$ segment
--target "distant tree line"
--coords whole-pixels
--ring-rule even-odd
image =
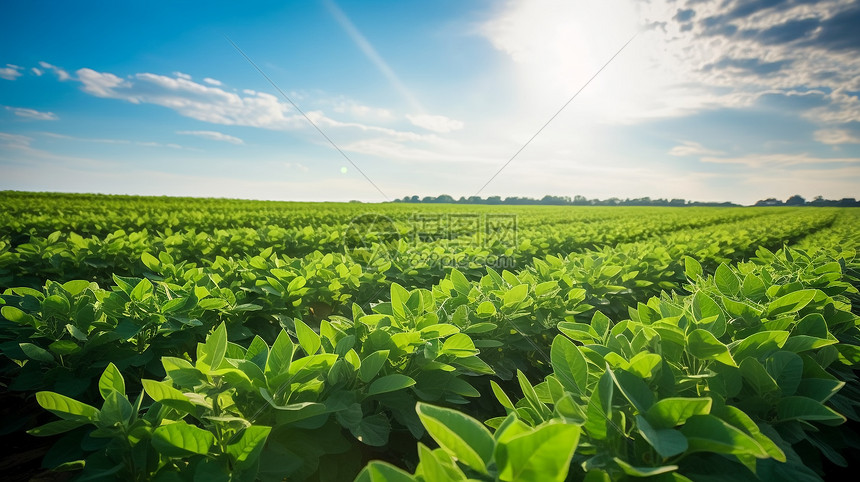
[[[730,202],[695,202],[676,198],[668,200],[663,198],[653,199],[646,197],[632,199],[628,198],[624,199],[613,197],[605,200],[589,199],[578,194],[572,198],[568,196],[555,196],[547,195],[540,199],[525,197],[507,197],[503,199],[499,196],[491,196],[484,198],[479,196],[463,197],[456,199],[449,195],[444,194],[437,197],[429,196],[424,197],[414,196],[407,196],[401,199],[395,199],[394,202],[405,203],[425,203],[429,204],[438,203],[463,204],[510,205],[566,205],[589,206],[721,206],[740,206]]]
[[[754,206],[801,206],[824,207],[860,207],[860,203],[854,198],[843,198],[839,200],[832,200],[824,199],[823,196],[816,196],[812,201],[808,201],[800,195],[793,195],[783,202],[775,198],[770,198],[757,201]]]

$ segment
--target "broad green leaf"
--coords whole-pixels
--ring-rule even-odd
[[[845,382],[831,379],[815,378],[803,378],[797,387],[796,394],[802,396],[815,400],[821,403],[825,402],[838,392],[845,384]]]
[[[779,421],[799,420],[808,421],[815,421],[830,425],[837,425],[846,421],[845,417],[832,409],[813,399],[801,396],[791,396],[783,398],[778,402],[777,409],[777,416]]]
[[[406,319],[406,303],[409,298],[409,292],[397,283],[392,283],[390,288],[391,302],[391,307],[395,316],[399,319]]]
[[[359,377],[363,382],[368,383],[374,378],[383,366],[389,355],[389,350],[380,350],[370,354],[361,361],[359,372]]]
[[[307,355],[314,355],[319,349],[321,345],[321,338],[317,333],[302,321],[295,318],[294,323],[297,337],[300,345]]]
[[[681,433],[687,438],[689,446],[688,452],[710,452],[739,455],[751,455],[757,458],[765,458],[769,455],[754,439],[737,428],[712,415],[696,415],[689,418],[685,424],[680,428]]]
[[[656,428],[651,425],[646,418],[640,415],[636,415],[637,429],[643,437],[657,452],[662,458],[668,458],[682,453],[687,450],[688,446],[687,440],[681,432],[672,428]]]
[[[147,299],[152,296],[153,287],[152,283],[148,279],[144,278],[137,284],[130,294],[131,301],[143,301]]]
[[[447,338],[443,343],[441,351],[442,354],[448,354],[459,358],[462,357],[470,357],[476,355],[478,352],[472,339],[467,334],[461,333],[457,333]]]
[[[193,455],[206,455],[215,443],[215,437],[211,432],[188,424],[182,421],[159,426],[153,431],[151,443],[161,455],[168,457],[187,457]]]
[[[36,397],[37,401],[41,407],[53,413],[62,419],[79,422],[93,422],[97,421],[99,412],[96,408],[62,395],[52,392],[44,391],[36,392]]]
[[[774,330],[770,331],[762,331],[749,336],[732,347],[731,353],[734,360],[742,360],[747,357],[752,357],[759,358],[777,350],[783,347],[790,335],[787,331]]]
[[[587,362],[585,358],[573,342],[561,335],[556,335],[552,343],[551,350],[551,359],[553,371],[566,390],[578,395],[584,394],[586,389],[588,376],[588,369]]]
[[[466,480],[466,476],[453,464],[449,466],[437,457],[436,453],[423,444],[418,441],[418,453],[420,462],[414,475],[424,481],[457,482],[461,482]],[[456,471],[450,469],[457,469]]]
[[[697,358],[704,360],[715,360],[727,365],[736,366],[735,362],[731,355],[727,346],[723,344],[711,333],[702,329],[694,329],[687,337],[687,345],[686,349],[688,353]]]
[[[230,456],[234,464],[247,465],[253,463],[258,457],[263,448],[272,427],[253,425],[243,430],[237,440],[227,446],[226,451]]]
[[[769,356],[765,361],[765,368],[770,375],[775,381],[784,396],[793,395],[795,392],[803,376],[803,361],[798,355],[789,351],[777,351]]]
[[[390,392],[410,387],[416,383],[414,379],[405,375],[399,374],[393,374],[381,377],[373,381],[369,386],[367,394],[369,396]]]
[[[47,363],[51,363],[55,361],[54,356],[46,350],[32,343],[23,342],[18,344],[20,348],[28,358],[33,360]]]
[[[106,399],[111,392],[115,391],[122,395],[125,395],[125,385],[124,378],[115,365],[111,361],[105,369],[100,378],[98,385],[99,391],[103,399]]]
[[[593,390],[588,406],[586,422],[584,428],[589,436],[594,439],[599,440],[607,438],[609,417],[612,412],[613,397],[615,384],[611,375],[606,370],[601,377],[595,390]]]
[[[226,326],[223,321],[214,332],[208,336],[206,341],[203,346],[202,357],[197,360],[197,364],[203,371],[214,370],[218,368],[224,358],[227,347],[227,335]]]
[[[492,302],[488,301],[482,301],[476,309],[477,316],[481,318],[486,318],[492,316],[496,314],[496,307]]]
[[[650,477],[673,472],[680,468],[676,465],[671,465],[656,467],[642,467],[634,466],[615,456],[613,460],[617,463],[624,473],[633,477]]]
[[[51,436],[67,432],[86,424],[86,422],[73,420],[57,420],[26,431],[28,434],[41,437],[46,436]]]
[[[768,305],[766,310],[767,316],[772,317],[783,314],[797,311],[803,308],[813,300],[818,290],[810,289],[793,292],[785,295],[775,300]]]
[[[463,295],[467,295],[471,292],[472,285],[462,273],[456,269],[451,270],[450,278],[453,284],[455,289],[459,294]]]
[[[511,288],[511,289],[504,293],[503,298],[503,303],[506,308],[509,308],[519,304],[528,296],[528,285],[524,284],[520,284]]]
[[[749,435],[758,442],[771,457],[780,462],[786,462],[786,454],[777,446],[775,442],[763,434],[757,424],[744,412],[738,408],[730,405],[725,405],[718,416],[723,420],[740,429]]]
[[[381,447],[388,444],[391,427],[387,417],[382,412],[377,414],[365,417],[356,425],[349,429],[357,439],[364,444],[377,447]]]
[[[695,415],[702,415],[710,413],[712,405],[712,398],[697,398],[669,397],[659,400],[646,411],[645,416],[651,425],[657,429],[666,428],[671,428],[685,423],[688,418]]]
[[[480,422],[462,413],[449,409],[429,405],[419,402],[415,408],[424,426],[433,439],[448,453],[466,465],[483,474],[488,474],[486,466],[492,458],[495,443],[491,434]]]
[[[580,431],[579,426],[556,423],[551,423],[543,425],[528,433],[522,434],[500,445],[496,450],[496,464],[500,468],[499,479],[503,481],[530,481],[534,482],[551,481],[564,481],[567,475],[571,460],[579,441]]]
[[[711,297],[700,291],[694,295],[692,307],[699,328],[707,330],[717,337],[721,336],[725,333],[726,327],[726,321],[724,313],[717,303]]]
[[[684,258],[685,270],[685,274],[688,279],[695,281],[699,277],[703,276],[703,270],[701,264],[695,259],[688,256]]]
[[[294,348],[288,334],[282,329],[269,351],[268,357],[266,361],[264,372],[270,389],[276,390],[282,378],[286,377],[289,372]]]
[[[378,461],[370,461],[358,475],[354,482],[416,482],[416,479],[406,472],[386,462]]]
[[[183,413],[193,413],[196,409],[195,404],[186,396],[183,393],[171,386],[170,382],[165,381],[161,382],[147,379],[143,379],[141,382],[146,393],[154,400]]]
[[[741,294],[746,298],[757,302],[765,296],[766,291],[765,286],[761,279],[753,274],[747,274],[744,279],[741,289]]]
[[[619,390],[624,396],[639,412],[644,414],[654,403],[655,397],[645,381],[639,377],[625,370],[621,369],[613,371],[607,367],[607,371],[612,377]]]
[[[719,291],[723,294],[728,296],[735,295],[740,291],[741,285],[740,281],[732,271],[725,263],[721,263],[715,271],[714,280]]]
[[[779,388],[776,381],[772,378],[763,365],[756,358],[746,358],[739,365],[741,375],[748,385],[752,387],[756,394],[762,396],[778,390]]]

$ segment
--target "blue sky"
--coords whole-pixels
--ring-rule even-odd
[[[584,195],[590,198],[661,197],[751,203],[766,197],[860,197],[860,3],[842,0],[679,0],[345,1],[291,2],[2,2],[0,12],[0,189],[206,196],[291,200],[380,201],[411,195],[472,196],[635,33],[635,38],[480,194],[486,196]],[[374,182],[370,184],[227,40],[235,42],[272,81]]]

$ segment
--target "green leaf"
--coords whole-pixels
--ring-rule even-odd
[[[266,362],[264,371],[269,387],[273,390],[277,390],[277,385],[281,382],[281,378],[287,377],[290,368],[293,352],[293,344],[285,330],[281,330],[270,350]]]
[[[196,410],[196,406],[183,393],[171,386],[170,382],[166,381],[160,382],[154,380],[142,379],[141,381],[145,392],[154,400],[183,413],[191,413]]]
[[[519,304],[527,297],[528,293],[528,284],[521,284],[512,288],[503,294],[503,303],[504,307],[509,308]]]
[[[476,355],[478,352],[472,339],[467,334],[461,333],[457,333],[444,340],[440,354],[445,354],[452,355],[458,358],[470,357]]]
[[[747,357],[761,358],[771,352],[776,351],[783,347],[789,337],[790,333],[786,331],[773,330],[771,331],[762,331],[749,336],[738,343],[731,349],[733,360],[742,360]]]
[[[377,414],[365,417],[356,425],[349,429],[357,439],[364,444],[377,447],[381,447],[388,444],[391,427],[387,417],[382,412]]]
[[[464,295],[468,295],[471,291],[472,285],[462,273],[456,269],[451,270],[450,278],[453,284],[456,291],[460,294]]]
[[[64,356],[76,353],[81,351],[81,347],[75,342],[71,340],[58,340],[51,343],[48,347],[50,352],[52,352],[60,356]]]
[[[658,429],[665,428],[671,428],[685,423],[688,418],[695,415],[702,415],[710,413],[712,402],[712,398],[693,398],[672,397],[662,399],[658,401],[648,409],[645,415],[651,425]]]
[[[141,260],[144,265],[153,272],[157,273],[160,271],[161,263],[157,258],[148,252],[144,252],[141,256]]]
[[[51,436],[67,432],[86,424],[86,422],[73,420],[57,420],[29,430],[27,430],[27,433],[34,436]]]
[[[55,361],[54,356],[46,350],[34,344],[23,342],[18,345],[27,357],[33,360],[47,363],[51,363]]]
[[[242,466],[247,466],[255,462],[264,446],[272,427],[253,425],[243,430],[239,439],[227,446],[226,451],[233,463]]]
[[[735,295],[740,291],[741,286],[740,281],[732,271],[725,263],[721,263],[715,271],[714,280],[719,291],[723,294],[728,296]]]
[[[695,357],[704,360],[716,360],[724,364],[732,366],[737,366],[731,355],[727,346],[723,344],[710,332],[702,329],[694,329],[687,337],[687,344],[686,351]]]
[[[689,444],[688,453],[699,452],[710,452],[740,455],[750,455],[760,458],[768,457],[767,452],[752,438],[737,428],[712,415],[696,415],[689,418],[680,431],[687,439]]]
[[[695,259],[688,256],[684,258],[685,270],[685,274],[688,279],[695,281],[699,277],[703,276],[703,269],[700,263]]]
[[[144,278],[134,287],[130,294],[130,299],[133,301],[143,301],[152,296],[153,286],[151,282],[148,279]]]
[[[103,399],[106,399],[111,392],[115,391],[122,395],[125,395],[125,383],[122,375],[115,365],[111,361],[105,369],[99,380],[98,388]]]
[[[419,418],[430,435],[445,451],[466,465],[483,474],[488,474],[486,466],[492,458],[495,443],[491,434],[480,422],[462,413],[449,409],[429,405],[419,402],[416,407]]]
[[[399,374],[391,374],[374,380],[369,386],[367,394],[369,396],[390,392],[410,387],[416,383],[414,379],[405,375]]]
[[[371,461],[359,474],[354,482],[414,482],[417,480],[406,472],[386,462],[376,461]]]
[[[409,292],[400,285],[396,283],[392,283],[390,289],[392,313],[399,319],[404,319],[407,317],[406,312],[407,311],[406,304],[409,298]]]
[[[740,364],[740,372],[747,384],[752,387],[757,395],[765,395],[779,389],[777,383],[770,375],[762,364],[756,358],[746,358]]]
[[[672,428],[653,428],[646,418],[636,414],[637,428],[643,437],[657,452],[662,458],[668,458],[682,453],[686,451],[688,447],[688,441],[681,432]]]
[[[743,282],[741,289],[741,294],[746,298],[757,302],[765,296],[766,290],[764,283],[756,276],[752,274],[747,274]]]
[[[762,433],[758,425],[744,412],[738,408],[730,405],[725,405],[722,409],[719,415],[721,419],[742,430],[756,440],[772,458],[780,462],[786,462],[786,455],[776,444],[776,443]]]
[[[307,355],[315,355],[321,345],[321,338],[317,333],[302,321],[295,318],[294,323],[297,337],[300,345]]]
[[[645,413],[654,403],[655,397],[645,381],[637,376],[625,370],[619,370],[613,371],[607,367],[607,371],[613,379],[619,390],[640,413]]]
[[[492,316],[496,314],[496,307],[492,302],[488,301],[482,301],[476,309],[477,316],[481,318],[486,318]]]
[[[777,408],[777,416],[779,421],[799,420],[808,421],[817,421],[829,425],[838,425],[845,422],[846,418],[837,412],[817,401],[808,397],[798,396],[783,397],[778,403]]]
[[[81,422],[94,422],[98,420],[98,415],[99,411],[94,407],[77,401],[68,397],[52,392],[44,391],[36,392],[36,399],[40,406],[65,420]]]
[[[768,317],[772,317],[783,314],[797,311],[803,308],[813,300],[818,290],[810,289],[793,292],[785,295],[773,301],[767,306],[766,313]]]
[[[372,353],[366,357],[361,362],[359,370],[359,377],[363,382],[368,383],[374,378],[383,366],[389,355],[389,350],[379,350]]]
[[[530,481],[534,482],[549,481],[564,481],[567,476],[571,460],[578,443],[580,435],[580,430],[579,426],[557,423],[551,423],[540,426],[536,430],[517,436],[498,447],[495,452],[497,465],[500,469],[499,479],[503,481]]]
[[[218,368],[224,358],[227,347],[227,332],[225,323],[223,321],[214,332],[208,336],[203,348],[203,356],[196,361],[198,365],[204,372],[208,370],[214,370]]]
[[[214,435],[208,431],[188,424],[182,421],[159,426],[153,431],[151,443],[161,455],[168,457],[187,457],[193,455],[206,455],[215,443]]]
[[[657,467],[638,467],[630,464],[617,457],[613,457],[613,459],[619,466],[625,474],[634,477],[651,477],[676,471],[679,467],[676,465],[669,465]]]
[[[563,335],[556,335],[551,346],[551,360],[553,371],[566,390],[578,395],[584,394],[586,389],[588,376],[588,370],[587,361],[575,344]]]

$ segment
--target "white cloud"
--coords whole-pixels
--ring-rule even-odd
[[[44,69],[53,71],[57,76],[60,81],[70,80],[71,76],[63,69],[43,61],[39,61],[39,65]]]
[[[52,112],[48,112],[38,111],[34,109],[5,106],[5,109],[17,116],[35,120],[59,120],[58,116]]]
[[[822,129],[814,132],[814,139],[819,142],[830,145],[849,144],[860,144],[860,136],[858,136],[845,129]]]
[[[178,78],[186,80],[192,80],[192,79],[191,75],[180,72],[173,72],[173,75]]]
[[[34,67],[30,70],[32,71],[34,75],[38,76],[42,76],[43,75],[43,71],[38,68]]]
[[[300,163],[294,162],[286,162],[288,163],[284,163],[284,166],[289,169],[293,169],[298,170],[305,173],[309,171],[308,167]]]
[[[406,115],[407,119],[414,125],[435,132],[442,133],[446,133],[458,130],[463,128],[464,124],[463,122],[440,115],[433,115],[421,114],[419,115]]]
[[[191,135],[211,140],[227,142],[238,145],[245,144],[242,139],[219,132],[215,131],[178,131],[177,134],[186,135]]]
[[[98,97],[105,97],[122,98],[122,96],[116,93],[114,89],[124,87],[130,87],[131,83],[112,74],[108,73],[101,73],[87,68],[83,68],[76,71],[78,78],[83,85],[83,91]],[[124,97],[129,101],[135,103],[139,103],[139,100],[133,97]]]
[[[706,148],[699,143],[690,141],[683,141],[680,145],[673,147],[668,153],[669,155],[682,157],[689,156],[704,156],[709,155],[711,156],[724,154],[723,152],[709,149]]]
[[[222,82],[212,78],[207,77],[203,79],[205,83],[216,86],[221,86]]]
[[[6,64],[6,67],[0,69],[0,78],[8,80],[14,80],[22,75],[20,71],[22,69],[18,66],[10,64]]]
[[[735,164],[744,165],[751,168],[766,168],[802,165],[838,164],[855,163],[860,164],[860,158],[829,158],[812,156],[806,153],[798,154],[753,154],[737,157],[718,157],[706,156],[701,158],[701,162],[721,164]]]
[[[16,148],[24,148],[30,145],[32,138],[26,136],[6,133],[0,132],[0,143],[4,143],[5,147]]]

